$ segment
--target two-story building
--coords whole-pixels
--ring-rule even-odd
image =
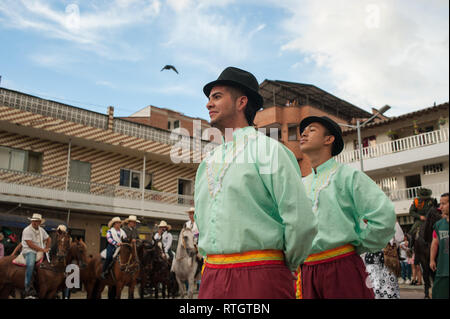
[[[370,113],[313,85],[265,79],[260,86],[260,92],[264,98],[264,107],[256,114],[255,123],[257,128],[266,129],[266,134],[270,136],[270,129],[276,129],[272,136],[288,147],[296,155],[303,177],[311,173],[311,166],[307,157],[302,154],[299,147],[299,132],[298,127],[301,120],[309,116],[327,116],[342,125],[345,146],[343,151],[336,159],[340,162],[345,163],[359,169],[361,166],[356,129],[352,129],[345,125],[355,126],[358,119],[361,123],[377,114],[373,120],[361,128],[362,158],[364,170],[386,193],[394,203],[399,222],[407,230],[412,223],[412,219],[409,215],[409,208],[420,186],[430,188],[438,201],[441,194],[449,191],[448,179],[449,175],[449,107],[446,103],[395,117],[386,117],[373,108]]]
[[[89,253],[97,253],[105,243],[106,225],[112,217],[119,216],[123,219],[130,215],[137,215],[142,222],[140,229],[144,238],[150,236],[156,223],[163,219],[173,226],[176,232],[188,218],[186,211],[193,204],[194,178],[198,164],[191,160],[174,162],[172,158],[174,148],[181,143],[192,145],[193,139],[174,138],[170,131],[114,117],[114,108],[109,106],[107,115],[48,100],[0,87],[0,226],[12,228],[18,233],[28,222],[27,218],[33,213],[40,213],[47,219],[46,226],[51,229],[62,223],[71,227],[72,235],[84,238],[89,248]],[[193,146],[187,155],[179,152],[180,158],[193,155]]]
[[[362,157],[364,172],[370,176],[386,193],[394,203],[400,224],[407,229],[412,223],[412,219],[409,215],[409,209],[419,187],[426,187],[433,191],[433,196],[439,201],[440,195],[449,191],[449,104],[445,103],[413,112],[367,124],[361,129],[362,147]],[[338,161],[360,169],[361,161],[357,138],[357,131],[354,129],[343,131],[345,146],[343,152],[336,157]]]

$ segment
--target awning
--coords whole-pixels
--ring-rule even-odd
[[[30,221],[29,221],[27,216],[7,214],[0,213],[0,227],[2,226],[19,228],[23,229],[29,225],[30,225]],[[48,218],[44,216],[45,220],[45,224],[40,225],[47,231],[51,231],[56,230],[57,227],[62,224],[67,226],[65,222],[61,220]]]

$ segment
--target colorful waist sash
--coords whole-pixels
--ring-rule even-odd
[[[283,251],[279,250],[256,250],[242,253],[225,254],[217,255],[208,255],[205,262],[205,266],[211,268],[233,268],[273,264],[284,264],[284,256]]]
[[[312,254],[308,256],[304,263],[306,265],[311,265],[323,263],[332,261],[338,259],[342,258],[349,255],[355,254],[355,247],[349,244],[345,244],[347,245],[340,246],[336,248],[328,250],[318,253]]]
[[[322,252],[309,255],[303,264],[306,265],[314,265],[328,262],[342,258],[356,253],[354,246],[349,244],[341,246],[328,250]],[[303,299],[302,286],[302,281],[301,266],[299,266],[297,270],[296,293],[296,299]]]

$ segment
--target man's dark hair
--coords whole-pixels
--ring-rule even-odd
[[[440,196],[443,197],[447,197],[449,199],[450,196],[448,192],[445,193]]]
[[[235,100],[242,96],[247,96],[248,100],[247,104],[244,111],[245,116],[249,126],[252,126],[253,124],[254,119],[258,110],[258,108],[255,103],[241,88],[233,86],[229,86],[228,88],[231,95],[234,101]]]

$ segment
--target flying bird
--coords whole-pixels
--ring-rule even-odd
[[[165,65],[161,70],[161,71],[166,70],[171,70],[171,69],[177,73],[178,75],[178,72],[174,66],[172,65]]]

